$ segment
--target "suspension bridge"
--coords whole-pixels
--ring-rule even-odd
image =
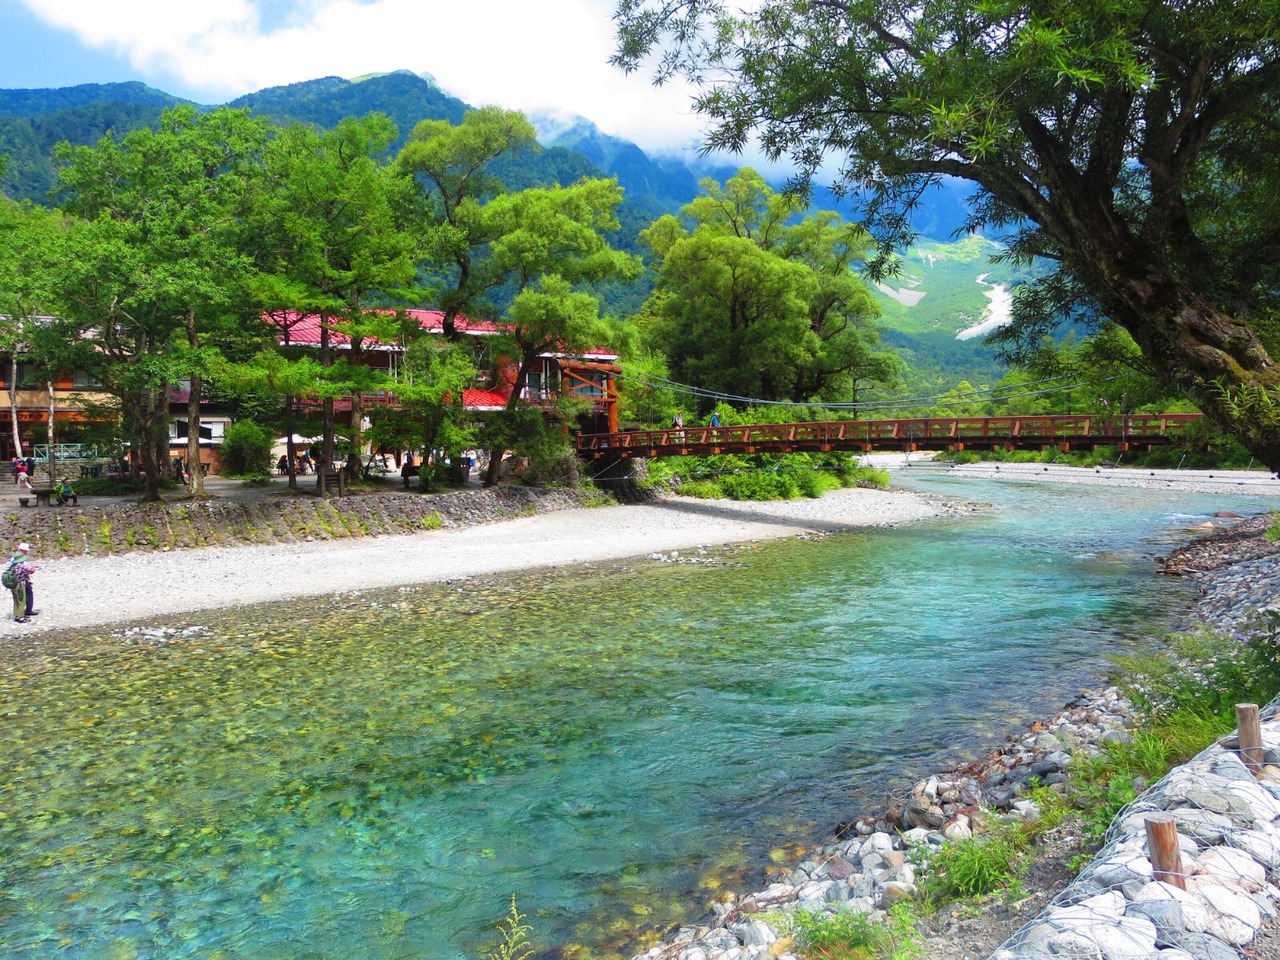
[[[1205,420],[1202,414],[1134,414],[1111,417],[1078,415],[928,418],[810,422],[724,426],[690,426],[577,435],[575,443],[579,456],[586,459],[617,459],[694,455],[819,452],[921,451],[1087,449],[1112,445],[1120,451],[1145,450],[1158,446],[1195,444],[1198,432],[1195,426]]]

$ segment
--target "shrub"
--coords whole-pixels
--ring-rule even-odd
[[[825,960],[905,960],[923,955],[917,941],[910,912],[905,903],[891,907],[886,923],[877,922],[865,914],[842,909],[831,912],[814,912],[801,910],[786,918],[789,931],[797,940],[800,956]]]
[[[83,478],[72,483],[75,491],[79,496],[126,496],[143,493],[144,487],[144,479],[141,475],[128,474],[126,475],[109,477]],[[159,487],[163,490],[172,490],[177,488],[177,483],[167,474],[160,478]]]
[[[801,495],[811,498],[819,498],[825,493],[831,490],[838,489],[843,485],[841,477],[825,471],[817,470],[799,470],[794,472],[794,480]]]
[[[1015,897],[1022,893],[1020,874],[1025,846],[1019,842],[1015,830],[1009,826],[991,833],[945,844],[930,855],[920,886],[927,896],[943,899],[982,897],[1003,891]]]
[[[728,498],[739,500],[764,501],[770,500],[793,499],[799,495],[799,487],[793,471],[785,474],[768,471],[759,471],[733,474],[720,478],[720,485]]]
[[[702,499],[721,499],[727,496],[719,483],[707,480],[691,480],[680,483],[678,489],[679,495]]]
[[[273,442],[273,433],[264,427],[251,421],[239,421],[227,427],[221,450],[224,474],[232,476],[249,476],[269,474],[271,469],[271,450]]]
[[[884,469],[869,467],[859,467],[847,474],[853,481],[852,485],[873,487],[879,489],[888,489],[890,482],[889,474]]]

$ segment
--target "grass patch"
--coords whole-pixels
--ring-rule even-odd
[[[898,904],[891,907],[883,921],[879,922],[864,914],[845,909],[828,912],[797,911],[793,913],[769,913],[762,918],[795,942],[795,952],[807,960],[916,960],[925,956],[909,905]]]

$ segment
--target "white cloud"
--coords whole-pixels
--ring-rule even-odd
[[[91,46],[123,56],[147,82],[164,89],[164,78],[173,78],[199,99],[221,102],[260,88],[332,75],[348,77],[400,69],[431,73],[447,91],[474,105],[495,103],[513,109],[570,111],[588,117],[607,132],[632,139],[646,148],[683,147],[692,144],[705,123],[691,111],[689,88],[675,85],[655,90],[644,75],[626,76],[606,64],[613,47],[612,0],[262,0],[219,0],[215,4],[167,0],[21,0],[38,18]]]

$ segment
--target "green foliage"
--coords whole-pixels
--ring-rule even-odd
[[[757,172],[745,168],[723,185],[709,178],[700,184],[703,194],[681,210],[691,229],[676,216],[662,216],[640,235],[659,261],[659,282],[641,317],[648,345],[666,355],[676,379],[714,390],[775,400],[852,399],[859,380],[892,381],[898,373],[897,359],[875,352],[876,335],[867,322],[878,312],[867,288],[851,271],[869,245],[869,237],[841,223],[834,213],[820,212],[801,217],[805,205],[794,197],[773,192]]]
[[[1023,894],[1021,876],[1025,869],[1026,845],[1012,825],[1001,825],[989,833],[945,844],[930,854],[927,867],[920,879],[920,888],[926,896],[933,899],[978,898],[1001,892],[1013,900]]]
[[[144,488],[143,478],[133,473],[115,477],[83,478],[75,482],[74,487],[79,496],[127,496],[141,493]]]
[[[727,496],[723,487],[717,482],[706,480],[691,480],[681,482],[679,486],[679,495],[701,499],[721,499]]]
[[[486,954],[487,960],[527,960],[535,952],[529,940],[529,935],[532,931],[532,927],[524,923],[525,916],[517,911],[516,898],[512,895],[509,914],[497,927],[500,937],[500,943],[494,950]]]
[[[227,427],[222,447],[222,457],[225,473],[230,476],[254,476],[268,474],[270,470],[271,451],[274,440],[273,432],[264,427],[249,421],[241,421]]]
[[[886,923],[878,922],[865,914],[842,909],[831,912],[815,912],[803,910],[781,917],[769,916],[797,939],[799,955],[809,960],[912,960],[923,955],[909,906],[898,903],[889,909]]]
[[[738,500],[760,501],[794,499],[800,495],[800,487],[793,472],[781,472],[755,471],[754,472],[732,473],[721,476],[718,482],[728,498]]]

